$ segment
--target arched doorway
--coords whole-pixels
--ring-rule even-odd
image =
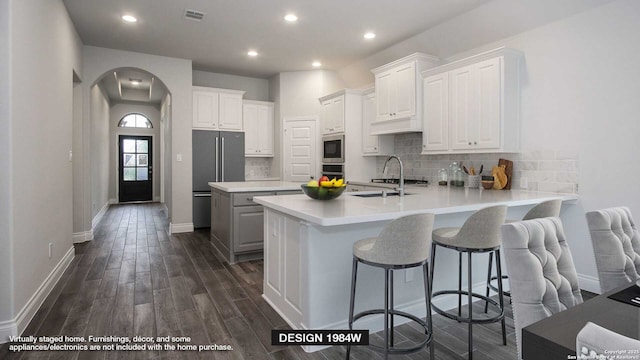
[[[138,68],[116,68],[106,72],[96,80],[90,91],[91,149],[90,153],[91,183],[91,200],[93,204],[144,201],[163,202],[164,173],[165,117],[171,113],[165,109],[170,103],[170,93],[162,81],[152,73]],[[96,209],[92,209],[94,217]]]

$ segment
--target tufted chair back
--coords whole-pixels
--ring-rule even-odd
[[[619,207],[589,212],[586,215],[596,260],[600,283],[601,291],[606,292],[611,290],[636,281],[640,279],[640,235],[631,216],[630,210],[626,207]]]
[[[561,221],[557,218],[542,218],[505,224],[501,228],[503,246],[507,267],[509,274],[519,359],[521,355],[521,329],[533,323],[583,302],[578,284],[577,275],[570,251],[566,241]]]
[[[591,322],[587,322],[577,335],[576,340],[576,354],[584,358],[593,359],[612,359],[616,358],[617,351],[622,352],[620,358],[625,358],[624,355],[626,355],[630,358],[639,358],[636,352],[640,347],[640,340],[633,339],[614,332]]]

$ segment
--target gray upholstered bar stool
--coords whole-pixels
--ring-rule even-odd
[[[384,314],[384,347],[370,345],[372,349],[384,354],[385,359],[391,354],[407,354],[419,351],[430,344],[430,358],[435,360],[434,353],[431,314],[431,294],[428,265],[434,214],[417,214],[396,219],[384,227],[378,237],[359,240],[353,245],[353,261],[349,317],[349,329],[353,329],[353,322],[363,317],[375,314]],[[409,268],[423,266],[426,309],[426,321],[405,312],[394,310],[393,297],[393,271]],[[385,272],[385,290],[384,309],[376,309],[364,311],[354,315],[357,273],[358,263],[363,263],[371,266],[383,268]],[[417,323],[424,329],[426,337],[423,341],[411,347],[395,348],[393,338],[394,316],[399,316],[407,318]],[[346,359],[350,357],[350,346],[347,346]]]
[[[559,217],[562,201],[561,199],[554,199],[539,203],[528,211],[523,217],[522,221],[541,218],[554,217]],[[493,252],[491,252],[489,256],[488,275],[486,290],[486,296],[488,297],[491,290],[498,292],[498,288],[492,284],[492,281],[497,280],[498,276],[493,276]],[[504,284],[502,293],[507,296],[511,297],[511,293],[510,290],[504,290]],[[507,223],[515,222],[521,220],[507,219]],[[508,275],[502,275],[502,280],[508,280]],[[488,309],[488,302],[485,305],[485,314]]]
[[[503,340],[503,344],[506,345],[506,334],[504,314],[504,305],[502,291],[502,283],[498,281],[499,302],[472,291],[472,253],[496,252],[496,265],[498,277],[502,277],[500,258],[500,226],[504,223],[507,209],[503,204],[486,208],[479,210],[470,216],[460,228],[441,228],[433,230],[433,236],[431,256],[431,282],[434,278],[436,246],[439,246],[458,251],[459,258],[458,289],[433,292],[432,299],[444,295],[458,294],[458,314],[455,315],[439,308],[432,303],[432,308],[441,315],[454,320],[468,323],[468,339],[469,359],[472,359],[473,351],[473,342],[472,324],[477,323],[491,323],[501,321]],[[472,304],[474,297],[486,301],[497,309],[498,314],[491,317],[473,318]],[[468,290],[462,290],[462,253],[468,253]],[[468,316],[462,316],[462,295],[466,295],[468,299]]]

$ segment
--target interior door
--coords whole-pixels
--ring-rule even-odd
[[[316,172],[317,170],[317,142],[316,123],[315,119],[297,119],[293,120],[285,120],[284,133],[284,177],[285,181],[290,181],[307,182],[312,177],[317,178]]]
[[[119,138],[119,202],[148,201],[152,201],[152,177],[153,171],[152,164],[152,137],[146,136],[120,135]]]

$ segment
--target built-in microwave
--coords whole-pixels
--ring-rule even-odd
[[[323,154],[322,163],[344,163],[345,145],[345,135],[329,135],[322,138],[322,150]]]

